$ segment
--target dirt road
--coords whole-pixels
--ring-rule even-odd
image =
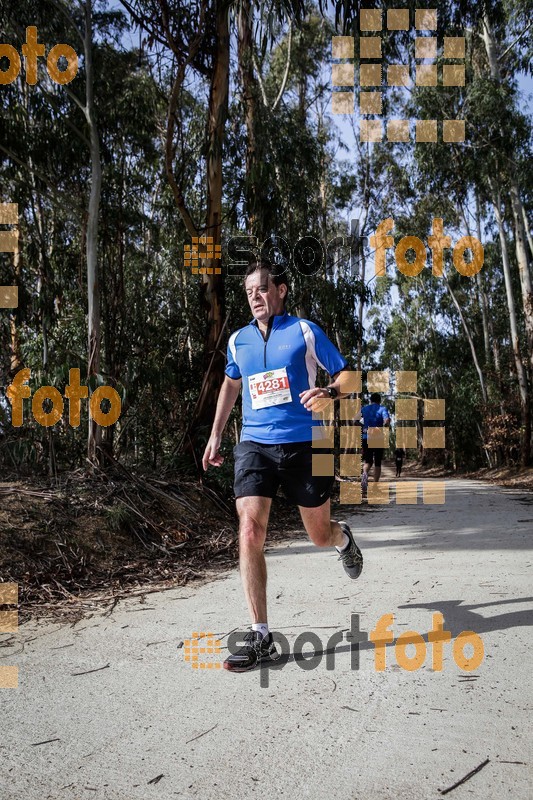
[[[175,798],[334,797],[338,800],[431,800],[489,759],[479,772],[448,794],[455,800],[508,797],[517,800],[533,797],[531,725],[533,707],[531,638],[533,494],[470,481],[450,480],[445,505],[389,505],[355,516],[352,522],[365,556],[365,570],[357,582],[348,581],[333,551],[319,550],[303,539],[268,550],[270,625],[293,645],[302,632],[318,636],[318,656],[308,663],[297,653],[278,671],[260,671],[237,676],[215,666],[225,657],[229,631],[248,626],[238,572],[233,571],[195,588],[177,589],[120,602],[110,615],[98,614],[72,625],[27,623],[20,628],[11,647],[0,648],[0,663],[20,666],[19,689],[0,691],[3,730],[0,742],[0,794],[3,800],[81,799],[138,800]],[[443,670],[433,670],[429,633],[434,612],[441,612],[454,641],[464,629],[479,634],[485,648],[483,661],[471,673],[455,664],[452,642],[442,644]],[[359,650],[346,638],[355,613],[362,632],[370,633],[384,614],[394,614],[394,638],[409,630],[424,635],[415,653],[426,658],[415,672],[401,666],[416,650],[391,644],[377,651],[372,642],[362,641]],[[222,642],[222,653],[199,655],[210,667],[195,669],[185,659],[184,643],[195,632],[213,632]],[[386,669],[376,672],[375,655],[385,650]],[[473,655],[473,647],[466,646],[464,657]]]

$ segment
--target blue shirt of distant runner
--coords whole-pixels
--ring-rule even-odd
[[[310,321],[284,313],[270,318],[266,338],[261,334],[256,319],[232,334],[228,342],[226,374],[233,379],[242,378],[243,422],[240,441],[253,441],[264,444],[277,444],[312,441],[312,428],[321,424],[319,420],[314,420],[312,414],[300,401],[300,393],[315,386],[317,367],[322,367],[331,377],[348,366],[346,361],[319,326]],[[292,401],[264,408],[252,409],[248,378],[260,372],[283,368],[287,370]]]
[[[368,437],[368,427],[383,427],[385,421],[390,419],[387,409],[377,403],[372,403],[363,407],[361,413],[363,420],[363,430],[362,437],[365,441]]]

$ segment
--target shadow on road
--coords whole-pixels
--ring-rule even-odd
[[[426,609],[433,612],[440,612],[444,618],[443,630],[451,632],[452,641],[463,631],[472,631],[479,635],[495,631],[500,631],[517,627],[533,626],[533,608],[486,617],[476,613],[472,610],[492,606],[513,603],[533,603],[533,597],[525,597],[470,605],[462,605],[462,601],[458,600],[438,601],[426,603],[413,603],[397,606],[401,609]],[[333,659],[334,654],[348,653],[352,651],[352,644],[345,644],[348,628],[343,629],[344,637],[340,646],[336,645],[328,646],[329,642],[325,642],[326,646],[322,649],[317,648],[313,655],[309,654],[295,653],[285,654],[284,663],[297,662],[306,663],[306,670],[318,666],[323,656],[329,656]],[[360,631],[361,639],[358,650],[374,650],[375,645],[368,640],[368,631]],[[395,648],[395,641],[386,644],[386,648]],[[426,643],[428,643],[428,633],[420,634]],[[332,636],[339,636],[336,631]],[[332,634],[327,634],[329,639]]]
[[[479,609],[491,606],[499,606],[515,603],[533,603],[533,597],[503,599],[484,603],[465,605],[459,600],[445,600],[441,601],[412,603],[398,606],[398,608],[413,608],[424,609],[442,613],[444,620],[444,629],[452,631],[452,638],[464,630],[470,630],[480,635],[486,633],[505,630],[511,628],[533,626],[533,608],[529,609],[488,616],[475,613],[474,609]]]

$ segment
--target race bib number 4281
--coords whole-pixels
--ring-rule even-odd
[[[249,388],[253,409],[258,409],[290,402],[292,401],[289,381],[286,367],[257,374],[248,377],[249,384]]]

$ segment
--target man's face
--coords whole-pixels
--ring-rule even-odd
[[[245,284],[245,288],[249,304],[254,318],[259,322],[267,323],[270,317],[274,315],[279,315],[283,313],[284,304],[283,300],[286,294],[287,288],[284,284],[276,286],[266,270],[257,270],[246,278]]]

